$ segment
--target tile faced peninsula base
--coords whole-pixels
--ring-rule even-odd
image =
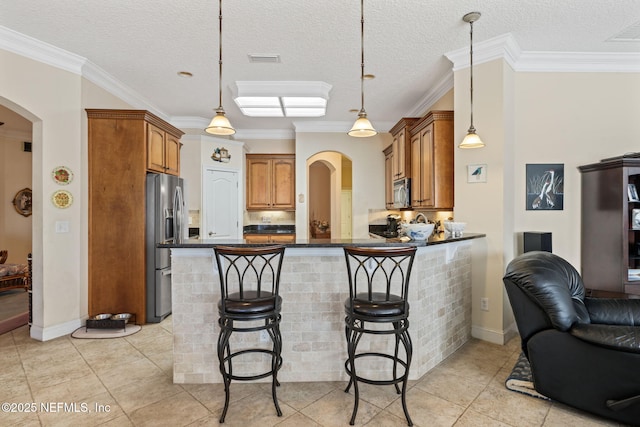
[[[283,365],[278,378],[283,382],[306,381],[347,381],[343,362],[347,359],[344,331],[344,301],[348,295],[347,275],[343,248],[287,248],[282,269],[281,283],[282,309]],[[467,341],[471,335],[471,240],[418,248],[411,276],[410,293],[410,332],[414,349],[409,379],[418,379]],[[219,282],[212,248],[172,248],[173,289],[173,340],[174,360],[173,383],[221,383],[217,354]],[[256,373],[266,371],[271,360],[258,355],[241,359],[232,367],[237,373]],[[378,379],[391,370],[390,362],[365,359],[357,366],[358,372]],[[377,337],[375,341],[363,339],[358,348],[392,352],[393,339],[389,335]],[[270,345],[258,334],[246,333],[236,335],[232,348]]]

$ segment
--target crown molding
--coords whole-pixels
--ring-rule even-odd
[[[313,132],[344,133],[346,134],[351,128],[353,126],[353,122],[338,121],[300,121],[296,122],[294,121],[293,123],[296,133]],[[378,132],[388,132],[395,124],[395,122],[380,122],[376,121],[374,125]]]
[[[240,140],[270,139],[281,140],[295,140],[295,134],[294,130],[288,129],[236,129],[236,133],[233,139]]]
[[[208,134],[206,135],[190,134],[186,134],[181,137],[181,141],[183,144],[186,143],[194,142],[198,143],[203,142],[217,142],[222,143],[229,146],[240,147],[244,147],[244,142],[240,141],[233,140]]]
[[[454,88],[454,75],[452,70],[449,70],[435,86],[435,87],[426,94],[405,116],[410,117],[421,117],[440,99],[450,90]]]
[[[189,129],[198,129],[202,131],[210,124],[211,118],[208,119],[206,118],[194,116],[173,116],[168,121],[174,126],[182,130]]]
[[[169,122],[170,117],[136,91],[115,78],[99,67],[87,59],[82,68],[82,76],[93,83],[121,99],[130,105],[135,109],[141,109],[149,111],[164,120]]]
[[[86,58],[80,56],[36,39],[17,32],[0,25],[0,48],[51,66],[76,74],[81,75],[83,65],[87,62]]]
[[[236,133],[230,137],[235,140],[266,139],[295,139],[295,132],[290,129],[236,129]],[[192,116],[174,116],[168,121],[174,126],[182,130],[192,129],[196,129],[200,132],[204,132],[204,130],[208,125],[211,119]],[[211,136],[208,134],[198,134],[204,136]]]
[[[474,43],[474,65],[485,63],[498,59],[502,59],[506,62],[517,72],[640,72],[640,53],[632,52],[560,52],[522,51],[511,33],[509,33],[478,43]],[[453,72],[470,67],[469,48],[465,47],[444,54],[453,64]]]

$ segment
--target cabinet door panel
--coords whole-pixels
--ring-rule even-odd
[[[180,168],[180,140],[166,133],[165,148],[165,169],[166,173],[174,175],[179,176]]]
[[[266,234],[245,234],[244,237],[246,243],[266,243],[270,242],[270,235]]]
[[[395,169],[395,175],[394,179],[399,179],[407,177],[406,165],[407,167],[406,138],[406,130],[402,129],[397,135],[394,139],[394,161],[396,166]]]
[[[420,137],[422,158],[421,185],[421,189],[422,193],[421,198],[421,206],[430,207],[434,206],[434,189],[433,170],[434,166],[433,151],[433,123],[421,131]]]
[[[282,209],[295,209],[295,186],[294,182],[295,170],[295,162],[291,159],[273,159],[273,179],[272,206],[273,208]]]
[[[270,241],[274,243],[294,243],[295,241],[295,234],[274,234],[276,235],[271,235]]]
[[[163,173],[165,171],[164,164],[164,157],[165,135],[164,131],[151,124],[147,124],[147,170]]]
[[[410,191],[411,199],[411,207],[420,207],[422,202],[422,195],[421,174],[422,170],[421,163],[422,156],[421,151],[421,147],[420,134],[414,134],[411,139],[411,187]]]
[[[271,207],[271,162],[267,159],[249,159],[247,162],[247,201],[246,199],[247,209],[267,209]]]
[[[393,152],[391,147],[389,147],[384,151],[385,157],[385,205],[387,209],[393,208],[393,165],[392,167],[393,159]]]

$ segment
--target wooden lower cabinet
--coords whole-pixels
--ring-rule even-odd
[[[294,243],[296,239],[295,234],[246,234],[243,236],[247,244],[248,243]]]
[[[178,145],[182,132],[145,110],[109,110],[87,109],[88,123],[88,312],[90,316],[102,313],[131,313],[136,315],[136,323],[143,324],[146,320],[146,269],[145,242],[146,208],[145,204],[147,167],[149,162],[148,141],[157,137],[156,130],[175,139]]]

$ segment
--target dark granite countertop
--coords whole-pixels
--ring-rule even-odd
[[[243,227],[243,234],[295,234],[295,225],[291,224],[279,224],[281,225],[273,224],[261,224],[257,225],[249,225]]]
[[[454,238],[447,236],[442,232],[433,236],[426,241],[413,241],[403,242],[396,238],[384,239],[386,238],[352,239],[313,239],[311,240],[298,238],[295,242],[281,244],[287,247],[296,248],[315,247],[313,248],[324,247],[367,246],[374,247],[414,246],[419,247],[456,242],[486,237],[486,234],[476,233],[464,233],[463,236]],[[258,246],[273,245],[273,243],[253,243],[249,244],[243,239],[189,239],[181,243],[161,243],[156,246],[160,248],[211,248],[215,246]]]

